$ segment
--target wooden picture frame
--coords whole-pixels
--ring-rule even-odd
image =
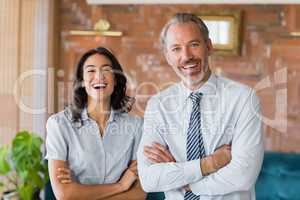
[[[241,49],[241,38],[242,34],[241,29],[241,24],[242,14],[240,10],[227,10],[215,11],[211,10],[211,11],[202,12],[197,15],[204,21],[207,26],[209,30],[209,35],[212,41],[214,49],[214,54],[219,55],[231,55],[235,56],[240,55]]]

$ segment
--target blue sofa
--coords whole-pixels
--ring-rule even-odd
[[[270,152],[266,152],[264,157],[263,166],[257,181],[256,184],[256,200],[300,200],[300,154],[284,153]],[[164,200],[164,193],[149,193],[147,196],[147,200]],[[45,193],[45,200],[55,200],[51,187],[50,183],[46,186]]]
[[[269,153],[265,153],[265,157],[263,162],[263,166],[257,181],[256,184],[256,194],[257,200],[300,200],[300,154],[267,152]]]

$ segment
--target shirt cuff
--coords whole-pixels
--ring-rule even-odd
[[[43,158],[46,160],[59,160],[66,161],[66,158],[63,156],[61,156],[55,153],[51,153],[47,152],[46,156]]]
[[[199,182],[199,181],[191,184],[189,184],[189,187],[193,194],[194,193],[196,195],[200,195],[201,191],[201,189],[205,188],[204,187],[201,181]]]
[[[194,160],[186,162],[185,163],[184,167],[183,165],[184,171],[184,176],[186,184],[190,184],[198,181],[203,177],[202,174],[200,164],[200,159],[196,159],[198,160]]]

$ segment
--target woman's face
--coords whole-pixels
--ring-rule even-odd
[[[111,61],[105,56],[99,54],[95,54],[91,56],[85,61],[83,68],[83,76],[84,86],[86,91],[88,95],[88,100],[98,101],[109,100],[111,95],[113,92],[115,84],[114,75]]]

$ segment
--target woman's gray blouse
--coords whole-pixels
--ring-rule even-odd
[[[136,155],[142,132],[142,126],[143,122],[141,118],[131,116],[126,113],[121,113],[114,111],[111,112],[103,137],[101,137],[97,123],[93,119],[89,118],[86,109],[83,111],[81,117],[82,123],[76,122],[72,122],[70,113],[68,108],[65,110],[53,115],[48,119],[46,127],[47,131],[46,144],[46,159],[51,160],[59,160],[66,161],[73,173],[73,178],[77,181],[83,184],[95,184],[114,183],[118,181],[123,173],[128,167],[131,160],[136,160]]]

